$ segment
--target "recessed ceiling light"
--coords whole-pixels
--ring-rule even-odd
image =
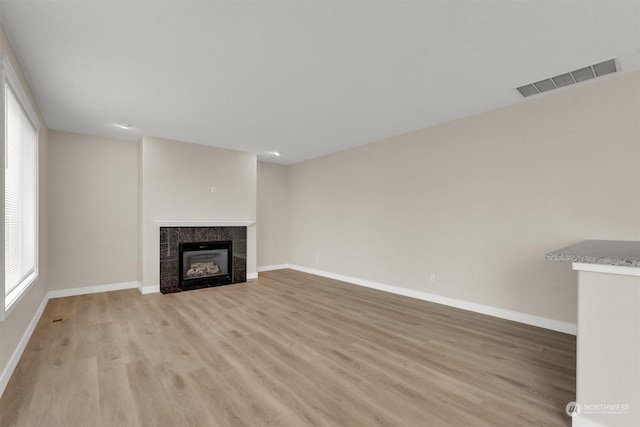
[[[132,126],[131,124],[124,122],[120,123],[116,123],[117,126],[123,129],[127,130],[131,128]]]
[[[273,151],[271,154],[277,157],[280,157],[281,155],[282,154],[278,151]]]

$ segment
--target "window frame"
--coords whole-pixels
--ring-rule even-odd
[[[7,295],[5,279],[5,244],[0,246],[3,261],[0,267],[0,281],[1,285],[0,300],[0,321],[4,321],[37,280],[39,276],[39,204],[40,200],[39,175],[39,168],[40,164],[39,153],[40,122],[31,102],[10,62],[8,57],[4,54],[0,68],[0,78],[2,100],[0,104],[1,121],[0,119],[2,147],[0,151],[0,164],[4,165],[6,160],[6,133],[5,129],[6,123],[6,98],[5,87],[9,87],[35,130],[36,136],[35,159],[35,220],[36,224],[35,231],[35,270]],[[3,168],[1,173],[0,198],[3,202],[0,211],[0,216],[5,224],[5,174],[6,168]],[[0,233],[5,241],[5,227],[1,227]]]

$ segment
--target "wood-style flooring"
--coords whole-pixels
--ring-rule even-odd
[[[564,405],[575,399],[575,337],[563,334],[289,270],[260,273],[260,279],[247,283],[167,295],[141,295],[136,289],[50,300],[0,403],[0,426],[295,426],[570,426]]]

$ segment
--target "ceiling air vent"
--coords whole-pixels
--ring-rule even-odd
[[[584,81],[597,77],[616,72],[617,71],[615,59],[611,59],[606,61],[553,77],[522,86],[517,88],[518,92],[524,97],[526,97]]]

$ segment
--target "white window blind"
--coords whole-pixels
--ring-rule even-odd
[[[37,276],[38,268],[38,223],[37,207],[38,193],[37,179],[38,175],[38,129],[26,111],[31,109],[30,105],[25,105],[23,90],[11,84],[12,68],[7,74],[7,65],[3,63],[5,72],[4,91],[4,118],[5,122],[4,149],[5,169],[4,173],[5,191],[5,276],[4,287],[5,311]]]

